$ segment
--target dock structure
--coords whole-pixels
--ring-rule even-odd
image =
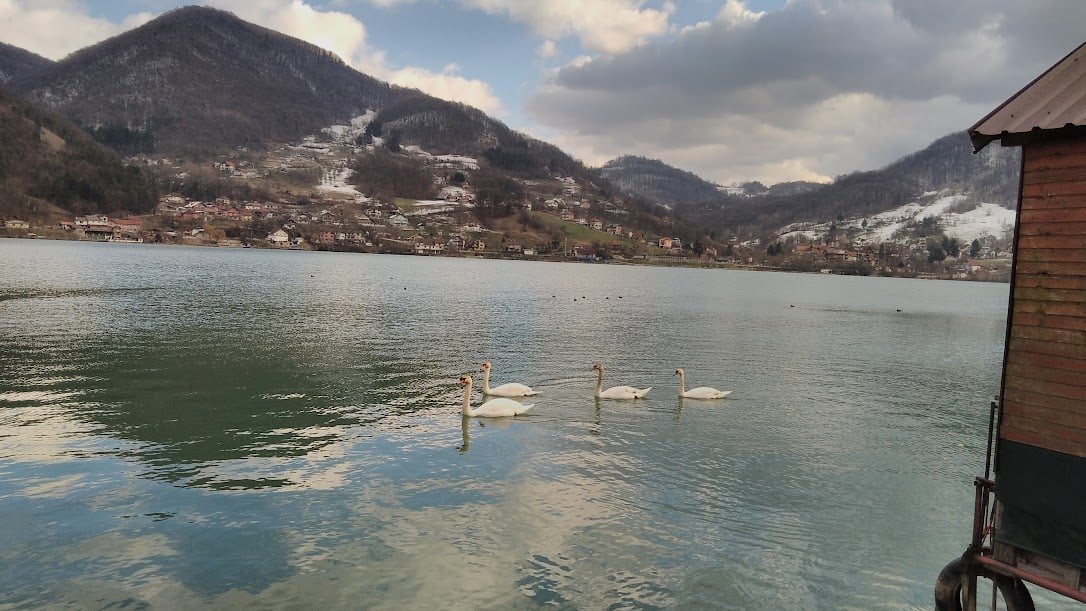
[[[1007,327],[1000,394],[991,407],[986,474],[977,478],[972,541],[962,557],[951,562],[938,577],[935,592],[937,609],[976,609],[977,578],[989,578],[1009,610],[1032,611],[1033,605],[1027,583],[1086,603],[1086,265],[1086,47],[1084,43],[969,129],[975,152],[998,140],[1001,145],[1021,147],[1022,160]]]

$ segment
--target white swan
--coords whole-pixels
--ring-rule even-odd
[[[679,375],[680,385],[679,397],[694,399],[718,399],[727,397],[732,391],[723,391],[709,387],[697,387],[687,391],[685,389],[685,377],[684,370],[680,368],[675,370],[675,375]]]
[[[605,390],[602,389],[604,368],[602,363],[595,363],[592,369],[598,371],[598,378],[596,390],[594,395],[596,399],[636,399],[645,397],[652,387],[641,389],[628,386],[617,386],[609,388]]]
[[[506,383],[493,388],[489,387],[489,382],[491,370],[491,365],[490,361],[485,361],[482,365],[482,370],[484,374],[483,394],[498,397],[515,397],[530,396],[538,394],[538,391],[534,391],[530,386],[518,383]]]
[[[534,404],[525,404],[506,398],[497,398],[486,401],[478,408],[472,409],[470,405],[472,386],[472,378],[468,375],[464,375],[459,378],[459,384],[464,385],[465,389],[462,411],[463,416],[470,417],[510,417],[527,412]]]

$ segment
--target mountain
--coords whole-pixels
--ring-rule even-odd
[[[13,81],[24,79],[45,69],[55,63],[48,59],[15,46],[0,42],[0,86],[6,86]]]
[[[1018,168],[1017,150],[991,147],[974,156],[964,134],[953,134],[882,169],[843,175],[827,186],[798,182],[769,186],[753,183],[724,188],[656,160],[623,156],[596,171],[585,167],[555,146],[520,134],[479,110],[385,83],[354,70],[330,53],[308,43],[241,20],[230,13],[200,6],[173,10],[140,27],[49,64],[9,50],[10,88],[38,106],[58,111],[118,152],[153,159],[162,189],[208,200],[219,196],[320,200],[315,183],[345,170],[368,182],[357,183],[368,196],[381,191],[381,199],[430,198],[445,181],[468,182],[478,197],[480,218],[499,219],[530,202],[580,210],[579,219],[655,234],[722,242],[730,237],[776,239],[790,226],[872,217],[916,201],[932,191],[954,190],[956,211],[982,201],[1011,207]],[[105,206],[88,192],[78,199],[52,198],[73,211]],[[465,172],[445,170],[439,155],[473,157]],[[413,184],[411,195],[397,192],[397,183]],[[298,144],[308,137],[321,154]],[[322,157],[334,148],[339,158]],[[22,178],[28,184],[41,176]]]
[[[58,110],[116,149],[126,153],[154,153],[207,157],[234,147],[263,147],[267,141],[288,141],[383,106],[405,92],[350,68],[333,54],[318,47],[241,20],[228,12],[192,5],[171,11],[140,27],[84,49],[13,84],[15,91],[38,105]]]
[[[957,132],[938,139],[927,147],[878,170],[853,172],[839,177],[829,184],[813,187],[807,183],[801,184],[797,193],[771,187],[759,196],[729,196],[717,207],[679,208],[675,213],[686,223],[707,228],[718,236],[737,236],[743,239],[754,237],[769,238],[787,226],[799,223],[828,224],[840,220],[865,218],[902,207],[935,192],[963,196],[956,205],[957,210],[988,203],[1012,209],[1016,201],[1020,158],[1018,149],[989,147],[974,155],[966,132]]]
[[[689,172],[668,165],[660,161],[637,156],[624,156],[608,162],[600,168],[600,174],[625,194],[642,198],[673,208],[695,205],[722,205],[727,199],[717,186]]]
[[[386,144],[393,140],[398,145],[414,145],[434,154],[464,154],[480,156],[486,160],[491,168],[523,176],[540,178],[555,175],[572,176],[587,180],[595,175],[559,148],[519,133],[477,109],[432,97],[419,92],[406,92],[379,110],[367,130],[368,136],[384,138]]]
[[[0,140],[4,143],[0,150],[0,218],[39,219],[53,214],[109,212],[146,212],[152,210],[157,200],[152,181],[138,169],[124,164],[117,154],[96,142],[76,126],[57,114],[40,110],[0,89]]]
[[[244,21],[228,12],[192,5],[171,11],[140,27],[83,50],[14,83],[16,91],[35,103],[60,111],[108,145],[125,154],[148,154],[209,159],[242,147],[265,149],[271,143],[296,142],[333,124],[345,124],[369,111],[376,113],[364,137],[381,139],[394,147],[414,145],[434,154],[465,154],[483,156],[497,169],[528,175],[588,175],[586,168],[556,147],[521,135],[476,109],[389,84],[354,70],[329,52],[308,43]]]

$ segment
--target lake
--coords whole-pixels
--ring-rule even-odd
[[[17,240],[0,242],[0,608],[687,609],[931,609],[935,575],[969,543],[974,477],[983,474],[989,403],[999,389],[1008,286],[996,284],[609,265]],[[493,384],[522,381],[540,391],[529,414],[512,419],[461,419],[459,375],[474,374],[478,406],[481,361],[493,361]],[[653,386],[646,400],[595,402],[595,361],[606,364],[605,385]],[[733,391],[722,401],[679,400],[675,370],[684,367],[688,383]]]

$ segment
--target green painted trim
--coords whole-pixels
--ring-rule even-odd
[[[1026,550],[1039,553],[1062,562],[1086,569],[1086,459],[1003,439],[999,447],[996,471],[996,497],[1003,507],[1001,525],[993,535],[996,540]]]

